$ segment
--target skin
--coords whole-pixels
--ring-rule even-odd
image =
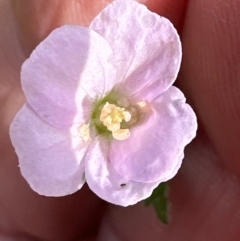
[[[142,203],[125,208],[107,204],[94,195],[87,186],[73,195],[60,198],[50,198],[39,196],[31,190],[19,171],[17,159],[9,138],[9,126],[14,116],[25,101],[20,85],[19,73],[22,62],[26,59],[37,44],[42,40],[55,28],[64,24],[74,23],[87,26],[93,17],[110,1],[90,0],[67,0],[63,1],[53,0],[30,0],[12,1],[0,0],[0,146],[0,239],[4,241],[8,240],[45,241],[87,241],[91,240],[106,241],[111,240],[130,241],[171,241],[175,240],[180,241],[235,241],[240,239],[240,183],[239,179],[240,173],[240,104],[239,100],[240,94],[240,32],[239,28],[240,16],[240,2],[236,0],[164,0],[145,0],[144,3],[152,10],[170,19],[177,28],[181,35],[183,46],[183,61],[177,84],[184,93],[198,115],[199,127],[197,138],[187,147],[184,163],[178,175],[170,182],[171,190],[170,197],[172,222],[168,225],[160,224],[152,207],[145,207]]]

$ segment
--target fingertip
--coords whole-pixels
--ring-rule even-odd
[[[155,12],[162,16],[163,16],[169,19],[173,24],[180,34],[181,34],[183,24],[185,15],[186,7],[187,9],[188,0],[177,0],[179,1],[173,0],[144,0],[140,1],[142,2],[147,5],[147,6],[150,10]]]
[[[34,48],[54,29],[65,24],[77,24],[85,26],[88,26],[92,19],[108,4],[113,0],[101,1],[91,0],[86,2],[79,0],[75,1],[71,0],[67,1],[62,1],[54,0],[48,1],[40,0],[28,0],[16,1],[12,0],[11,2],[19,32],[19,37],[27,55],[29,55]],[[150,10],[155,12],[170,19],[178,30],[181,31],[185,11],[188,0],[178,0],[177,2],[174,0],[138,0],[147,6]]]
[[[165,224],[162,224],[157,218],[157,216],[153,208],[145,206],[143,202],[127,207],[114,206],[110,206],[103,219],[102,224],[100,227],[99,233],[97,241],[120,241],[125,240],[138,241],[149,240],[154,241],[158,241]]]
[[[240,117],[240,106],[239,97],[240,93],[239,82],[239,70],[240,56],[238,51],[239,47],[240,33],[238,23],[240,19],[239,15],[240,5],[238,1],[231,1],[227,2],[223,0],[198,0],[189,2],[187,15],[182,36],[183,46],[183,61],[178,83],[188,98],[194,105],[196,112],[215,148],[232,172],[240,176],[240,164],[239,159],[240,151],[239,147],[240,143],[240,127],[239,123]]]
[[[16,1],[12,0],[11,2],[15,17],[17,26],[19,31],[19,37],[25,51],[28,56],[32,51],[38,44],[41,41],[48,36],[51,31],[56,28],[66,24],[76,24],[84,26],[88,26],[94,16],[105,6],[113,0],[102,1],[98,1],[92,0],[88,1],[74,0],[64,1],[52,0],[48,1],[42,0],[28,0]]]

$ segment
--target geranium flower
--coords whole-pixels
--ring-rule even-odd
[[[117,0],[104,9],[92,22],[89,28],[71,25],[64,26],[54,30],[34,51],[22,66],[21,77],[22,87],[28,101],[17,114],[10,127],[10,136],[18,156],[21,173],[35,192],[47,196],[64,196],[78,191],[86,181],[93,192],[109,202],[125,206],[133,204],[150,196],[154,188],[160,183],[168,180],[176,174],[182,162],[184,148],[195,136],[197,124],[195,114],[189,105],[185,103],[185,97],[178,88],[172,86],[179,70],[181,59],[181,45],[176,30],[168,20],[149,11],[145,6],[131,0]]]

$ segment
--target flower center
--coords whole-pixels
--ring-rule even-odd
[[[101,111],[100,116],[100,121],[102,121],[103,125],[107,127],[108,130],[112,132],[112,134],[113,138],[119,140],[123,140],[127,139],[130,135],[130,133],[129,129],[121,129],[121,124],[123,121],[128,122],[131,120],[131,113],[125,110],[125,108],[122,108],[114,104],[110,104],[109,102],[106,102]]]
[[[110,140],[113,138],[117,140],[123,140],[127,139],[130,135],[130,129],[143,121],[148,111],[148,104],[144,101],[136,102],[123,95],[119,91],[113,90],[104,97],[104,98],[97,100],[94,104],[92,109],[91,118],[89,125],[90,131],[93,126],[96,135],[100,135]],[[88,139],[88,134],[83,130],[88,130],[83,128],[81,134],[82,132],[82,138]]]

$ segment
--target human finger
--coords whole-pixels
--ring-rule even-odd
[[[187,95],[193,104],[198,114],[199,119],[202,123],[217,152],[221,155],[222,159],[235,174],[240,175],[240,164],[239,159],[240,151],[239,147],[240,143],[240,126],[239,122],[240,114],[240,104],[239,100],[240,92],[240,87],[239,83],[240,75],[240,57],[239,53],[240,41],[240,33],[238,25],[240,18],[239,14],[240,6],[240,2],[233,0],[229,1],[219,0],[201,0],[197,1],[190,1],[188,7],[182,38],[183,42],[183,58],[182,67],[178,84]]]

